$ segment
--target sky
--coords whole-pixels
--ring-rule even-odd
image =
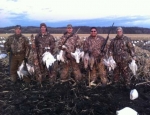
[[[38,26],[43,22],[47,24],[47,26],[52,27],[63,27],[67,25],[67,24],[71,24],[74,26],[103,26],[108,27],[106,26],[111,26],[114,21],[114,25],[116,26],[133,27],[143,27],[150,28],[150,0],[0,0],[0,27],[14,26],[15,25],[19,24],[23,26]]]

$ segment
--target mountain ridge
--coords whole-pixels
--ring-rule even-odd
[[[124,33],[129,34],[150,34],[150,28],[138,27],[122,27],[124,32]],[[22,29],[22,33],[38,33],[40,30],[40,28],[36,26],[23,26]],[[74,26],[73,28],[75,33],[80,27],[80,29],[78,33],[79,34],[89,34],[90,32],[90,30],[91,26]],[[65,32],[66,31],[66,27],[47,27],[49,32],[55,34],[61,34]],[[0,33],[13,33],[14,31],[15,26],[10,26],[8,27],[1,27],[0,29]],[[98,33],[101,34],[107,34],[110,28],[111,27],[97,27]],[[112,28],[111,34],[115,34],[116,33],[116,29],[117,27],[115,26],[113,27]]]

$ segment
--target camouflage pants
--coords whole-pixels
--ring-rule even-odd
[[[114,75],[114,82],[118,82],[120,78],[120,74],[122,76],[127,84],[130,84],[130,69],[128,65],[128,62],[124,61],[120,62],[118,62],[116,68],[115,68],[113,73]]]
[[[74,73],[75,79],[76,81],[80,81],[82,79],[82,75],[80,69],[79,70],[79,65],[77,64],[75,60],[69,60],[68,63],[63,63],[62,66],[60,73],[60,77],[62,80],[66,80],[68,78],[69,70],[72,66],[73,75]]]
[[[13,55],[11,56],[10,69],[10,75],[11,81],[16,82],[18,74],[17,76],[17,73],[18,67],[20,66],[23,61],[24,57],[25,57],[24,54],[16,54],[18,55]],[[27,77],[23,77],[23,80],[26,82],[30,82],[30,79]]]
[[[36,80],[40,82],[42,82],[45,77],[46,79],[47,74],[49,76],[49,80],[50,82],[54,82],[56,80],[57,74],[56,75],[57,69],[57,63],[54,63],[52,67],[48,70],[45,65],[44,66],[42,61],[35,60],[34,63],[35,72]]]
[[[97,79],[97,73],[98,73],[100,78],[103,85],[106,85],[108,81],[106,73],[105,65],[103,64],[102,59],[101,59],[100,63],[98,63],[94,65],[92,70],[91,71],[90,77],[90,81],[96,81]]]

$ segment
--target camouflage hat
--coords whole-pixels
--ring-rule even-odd
[[[69,24],[68,23],[67,28],[72,28],[72,26],[73,25]]]
[[[122,27],[117,27],[116,31],[120,30],[123,31]]]
[[[45,23],[41,23],[40,25],[40,29],[43,25],[44,26],[46,27],[46,31],[47,31],[47,27]]]
[[[21,31],[21,25],[17,25],[16,24],[15,29],[20,29]]]
[[[44,26],[47,28],[46,24],[45,23],[41,23],[40,25],[40,29],[43,25]]]

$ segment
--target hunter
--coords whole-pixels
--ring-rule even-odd
[[[11,82],[12,80],[15,84],[16,82],[18,77],[17,72],[18,68],[21,64],[23,61],[24,59],[25,63],[28,61],[28,57],[30,52],[30,47],[28,38],[23,35],[22,35],[21,31],[21,27],[20,25],[16,25],[15,28],[15,34],[14,34],[10,36],[9,36],[4,45],[7,52],[11,53],[10,54],[9,57],[10,55],[10,74]],[[29,83],[30,82],[30,78],[26,77],[23,77],[23,79],[24,81]]]
[[[111,42],[109,48],[109,56],[113,56],[113,57],[115,61],[117,66],[116,67],[113,72],[114,78],[114,83],[119,82],[120,76],[124,78],[126,86],[129,86],[130,84],[130,71],[131,71],[129,67],[129,62],[130,64],[132,58],[133,59],[135,60],[136,58],[135,54],[135,50],[130,38],[129,38],[123,34],[123,29],[120,27],[119,26],[116,30],[116,34],[117,34],[115,38],[111,40]]]

